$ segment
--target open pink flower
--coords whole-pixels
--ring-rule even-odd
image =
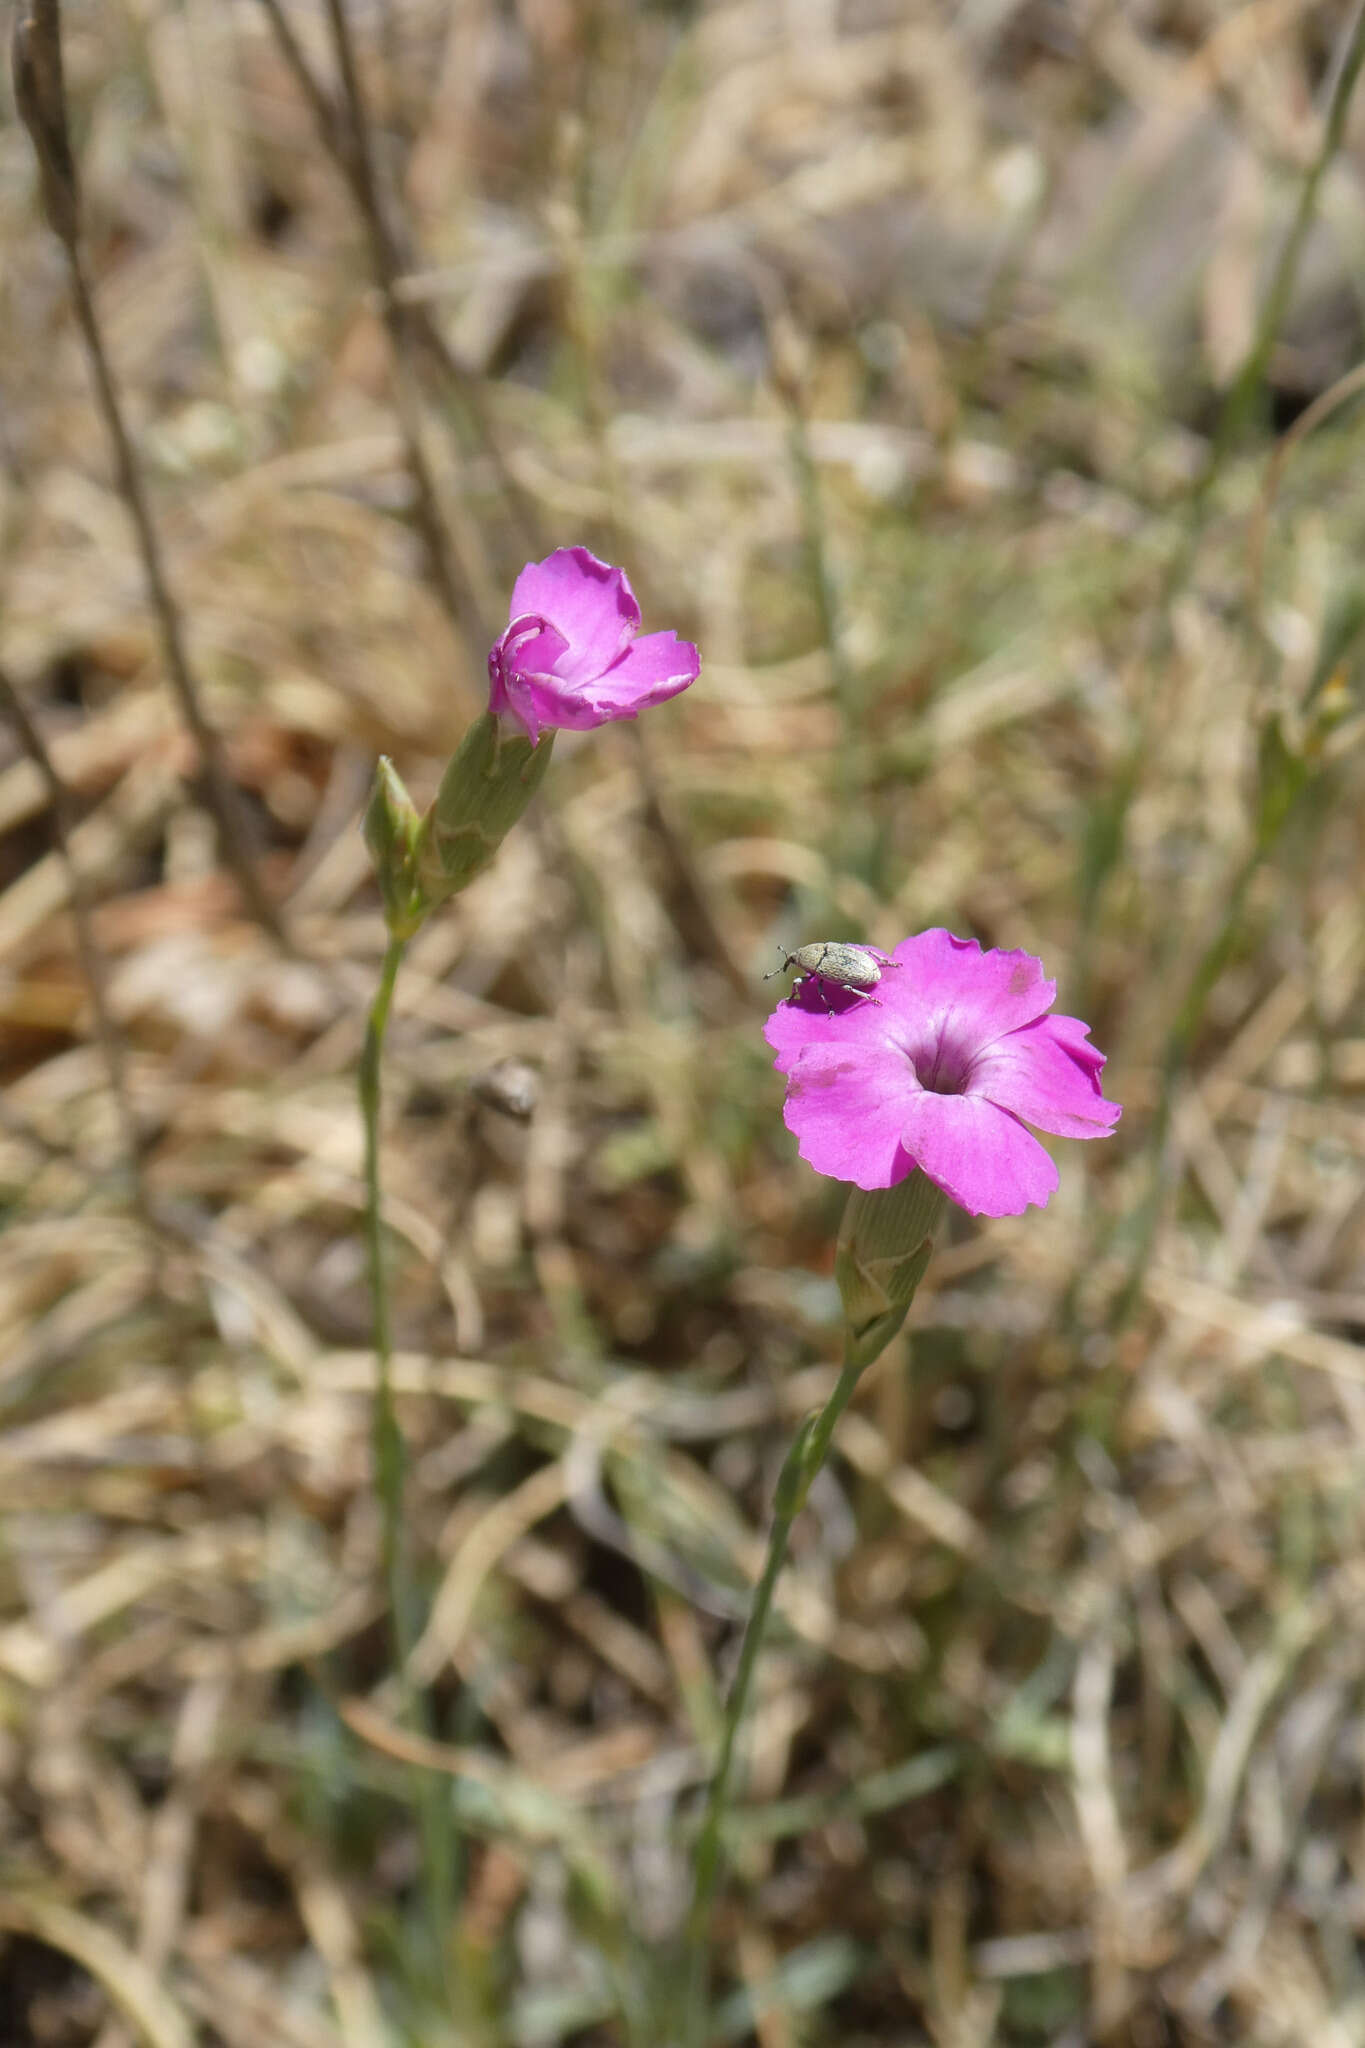
[[[936,928],[904,940],[886,960],[874,1001],[848,990],[807,979],[770,1016],[764,1032],[788,1081],[784,1118],[814,1170],[868,1190],[894,1186],[917,1168],[969,1213],[1004,1217],[1046,1203],[1059,1182],[1055,1164],[1024,1124],[1064,1137],[1106,1136],[1122,1112],[1100,1092],[1104,1057],[1088,1043],[1088,1027],[1074,1018],[1048,1015],[1057,990],[1035,958],[1021,951],[988,950]]]
[[[535,745],[543,729],[586,730],[608,721],[636,717],[640,710],[677,694],[698,677],[700,663],[696,647],[668,631],[637,638],[642,615],[624,571],[605,564],[580,545],[561,549],[523,569],[513,588],[509,625],[489,652],[490,712],[513,719]]]

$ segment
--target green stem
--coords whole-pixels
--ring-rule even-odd
[[[372,1415],[372,1449],[376,1488],[381,1509],[383,1565],[388,1596],[394,1665],[398,1676],[404,1717],[420,1734],[431,1735],[429,1706],[409,1677],[409,1658],[418,1634],[418,1594],[403,1522],[407,1466],[405,1443],[397,1420],[392,1387],[392,1320],[381,1203],[380,1124],[383,1046],[398,973],[408,940],[390,936],[370,1010],[358,1074],[359,1098],[364,1122],[366,1203],[365,1214],[376,1374]],[[437,1773],[416,1769],[413,1806],[421,1838],[427,1909],[437,1974],[453,2001],[454,1986],[446,1982],[454,1904],[456,1842],[448,1783]]]
[[[1276,342],[1289,307],[1306,239],[1314,219],[1321,185],[1341,145],[1350,103],[1365,63],[1365,0],[1357,0],[1336,45],[1320,144],[1300,189],[1299,200],[1259,314],[1252,344],[1221,408],[1207,462],[1191,490],[1186,518],[1159,592],[1146,658],[1156,662],[1170,642],[1172,608],[1193,569],[1211,497],[1261,398]],[[1174,1087],[1207,1003],[1237,934],[1237,922],[1251,879],[1272,848],[1262,836],[1231,891],[1231,908],[1199,964],[1168,1039],[1160,1070],[1161,1090],[1147,1138],[1147,1186],[1125,1217],[1125,1228],[1134,1225],[1125,1276],[1110,1317],[1111,1334],[1125,1328],[1142,1296],[1163,1207]],[[1153,695],[1143,702],[1129,750],[1091,818],[1090,857],[1083,866],[1075,957],[1083,964],[1075,1007],[1083,1015],[1090,1004],[1084,963],[1090,955],[1104,891],[1124,852],[1128,818],[1150,749]],[[1113,1226],[1103,1222],[1091,1231],[1063,1307],[1063,1322],[1069,1322],[1076,1287],[1113,1237]]]
[[[846,1353],[846,1361],[834,1388],[824,1407],[809,1423],[803,1460],[804,1483],[797,1502],[798,1510],[805,1505],[811,1486],[825,1463],[834,1429],[848,1405],[865,1370],[873,1360],[861,1357],[854,1361]],[[796,1444],[801,1444],[802,1437],[799,1433]]]
[[[709,2001],[712,1920],[722,1867],[722,1832],[733,1770],[738,1732],[745,1715],[757,1660],[763,1643],[777,1583],[786,1557],[791,1529],[827,1456],[832,1434],[870,1360],[846,1362],[825,1407],[803,1422],[788,1452],[776,1488],[773,1517],[764,1565],[747,1621],[735,1678],[726,1705],[720,1746],[695,1851],[693,1897],[686,1930],[687,1980],[683,2041],[686,2048],[704,2048]]]
[[[407,1459],[393,1401],[391,1312],[381,1207],[380,1142],[381,1079],[383,1046],[398,972],[406,949],[406,941],[390,937],[369,1015],[357,1080],[365,1134],[366,1225],[376,1377],[372,1417],[372,1447],[376,1486],[381,1508],[383,1557],[396,1667],[402,1673],[415,1637],[413,1603],[404,1560],[402,1519]]]
[[[1306,240],[1315,218],[1321,186],[1341,145],[1350,103],[1365,62],[1365,0],[1358,1],[1338,40],[1327,92],[1327,102],[1319,146],[1303,180],[1293,218],[1282,243],[1270,283],[1258,315],[1252,343],[1220,407],[1207,460],[1192,485],[1152,611],[1144,665],[1159,665],[1170,645],[1172,609],[1194,569],[1214,493],[1261,400],[1274,349],[1290,304]],[[1129,749],[1091,813],[1080,885],[1080,914],[1074,952],[1083,969],[1076,1003],[1081,1014],[1087,1006],[1085,965],[1099,918],[1101,898],[1125,851],[1127,818],[1140,786],[1142,768],[1150,753],[1153,693],[1143,699]]]
[[[1356,0],[1356,7],[1337,44],[1320,144],[1303,182],[1295,214],[1285,238],[1250,349],[1227,396],[1218,422],[1210,467],[1216,473],[1227,450],[1234,445],[1254,409],[1266,379],[1275,342],[1288,311],[1303,249],[1314,218],[1321,184],[1342,142],[1348,108],[1365,59],[1365,4]]]

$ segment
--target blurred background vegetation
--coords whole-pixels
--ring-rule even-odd
[[[871,1373],[797,1535],[759,1685],[718,1935],[714,2039],[766,2048],[1365,2043],[1365,1296],[1362,726],[1365,120],[1347,117],[1361,8],[1254,0],[67,0],[66,80],[89,291],[183,623],[185,677],[223,756],[206,767],[147,582],[26,132],[0,126],[0,790],[0,2040],[17,2048],[665,2047],[693,1822],[785,1441],[833,1379],[837,1189],[798,1162],[760,1032],[777,945],[836,935],[888,945],[930,923],[1038,954],[1094,1028],[1125,1122],[1106,1145],[1061,1145],[1062,1187],[1045,1214],[950,1227],[905,1335]],[[419,1656],[438,1746],[405,1735],[389,1677],[371,1467],[356,1058],[384,935],[356,818],[380,750],[424,797],[484,692],[483,660],[522,562],[579,540],[628,568],[646,617],[700,643],[702,680],[638,727],[564,738],[533,818],[411,951],[391,1028],[385,1145],[413,1530],[433,1604]],[[457,1903],[433,1942],[409,1801],[416,1765],[434,1768],[458,1830]],[[229,786],[279,937],[246,910],[214,824]]]

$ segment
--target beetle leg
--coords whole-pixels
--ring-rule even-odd
[[[823,980],[817,972],[811,972],[797,977],[793,983],[791,994],[793,999],[813,980],[827,1015],[835,1014],[829,999],[827,989]]]

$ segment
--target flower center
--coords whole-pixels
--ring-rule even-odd
[[[934,1036],[904,1048],[922,1089],[940,1095],[958,1095],[965,1092],[971,1066],[970,1050],[954,1042],[945,1025],[941,1024]]]

